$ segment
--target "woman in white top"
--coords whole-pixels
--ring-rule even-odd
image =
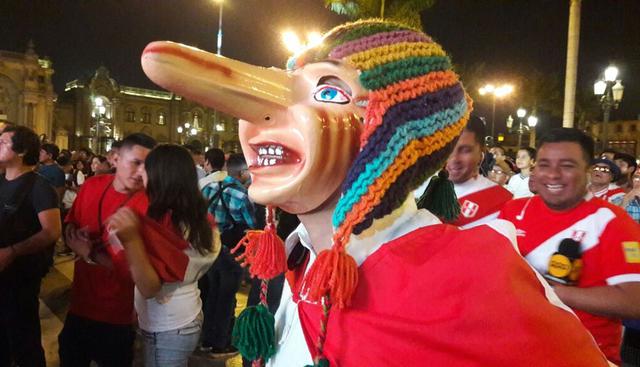
[[[201,301],[197,281],[213,263],[220,249],[219,238],[207,213],[207,204],[199,191],[196,172],[190,153],[179,145],[159,145],[150,152],[145,161],[146,174],[143,178],[149,200],[148,217],[170,228],[184,238],[191,246],[184,251],[190,259],[182,282],[163,283],[149,260],[139,229],[140,223],[136,213],[127,208],[122,208],[109,219],[108,228],[122,242],[136,288],[135,293],[135,304],[141,333],[144,338],[145,367],[172,367],[187,366],[188,359],[198,344],[202,324]]]
[[[513,198],[515,199],[525,197],[529,197],[534,195],[529,189],[529,181],[532,168],[535,164],[536,154],[536,149],[529,147],[524,147],[518,150],[516,158],[516,165],[519,170],[520,168],[520,173],[511,177],[507,185],[508,190],[514,194]]]

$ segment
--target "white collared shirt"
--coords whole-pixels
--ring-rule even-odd
[[[359,235],[352,235],[346,249],[359,266],[372,254],[387,243],[419,228],[442,223],[437,217],[426,210],[418,210],[413,196],[409,195],[401,207],[385,217],[374,221],[372,226]],[[307,345],[299,318],[298,305],[293,299],[293,295],[288,282],[285,281],[280,305],[275,315],[275,325],[277,344],[277,353],[268,360],[267,367],[284,367],[309,365],[313,364],[312,358]],[[302,222],[290,236],[285,241],[287,257],[298,243],[308,249],[310,254],[306,272],[314,262],[317,255],[311,244],[309,235]]]

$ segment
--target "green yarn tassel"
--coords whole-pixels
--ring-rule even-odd
[[[324,358],[322,358],[320,359],[312,365],[307,365],[304,367],[329,367],[330,365],[328,360]]]
[[[417,203],[418,208],[426,209],[435,215],[439,217],[445,222],[452,222],[456,220],[460,214],[460,207],[455,192],[453,183],[448,178],[447,170],[441,169],[437,176],[432,177],[427,188]]]
[[[246,308],[237,318],[232,334],[232,344],[236,347],[243,357],[249,360],[263,359],[265,361],[273,355],[276,349],[275,336],[275,318],[263,304]]]

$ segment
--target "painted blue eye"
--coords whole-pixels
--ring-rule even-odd
[[[330,85],[320,85],[314,90],[313,96],[316,101],[323,102],[341,104],[348,104],[351,100],[350,96],[338,87]]]

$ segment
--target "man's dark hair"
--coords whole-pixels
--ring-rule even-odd
[[[537,147],[538,151],[546,143],[554,143],[569,142],[576,143],[581,147],[586,164],[590,165],[594,156],[594,142],[592,138],[576,128],[557,128],[552,130],[541,138],[538,142]]]
[[[224,153],[221,149],[215,148],[211,148],[206,152],[204,157],[207,162],[211,165],[212,169],[217,170],[221,170],[225,162],[225,158]]]
[[[45,143],[41,145],[41,150],[43,150],[49,154],[54,161],[57,160],[60,151],[58,147],[54,144],[50,143]]]
[[[23,164],[30,166],[37,164],[39,159],[40,145],[40,141],[38,135],[32,130],[24,126],[9,126],[4,129],[3,133],[13,133],[12,139],[12,150],[19,154],[23,154]]]
[[[122,147],[122,145],[123,141],[121,140],[115,140],[117,141],[113,141],[111,145],[111,149],[118,149]]]
[[[65,155],[59,155],[57,159],[56,160],[59,166],[63,167],[64,166],[70,163],[71,161],[69,157]]]
[[[614,156],[619,153],[617,151],[611,148],[607,148],[603,150],[600,155],[604,154],[605,153],[613,153]]]
[[[537,151],[535,148],[529,147],[522,147],[518,149],[520,150],[524,150],[528,152],[528,154],[532,160],[535,160],[536,158]]]
[[[247,164],[244,155],[241,153],[235,153],[230,155],[227,161],[227,171],[229,175],[234,177],[239,176],[240,172],[247,169]]]
[[[464,129],[465,130],[474,133],[474,139],[481,147],[484,145],[484,141],[486,133],[486,129],[484,120],[477,116],[471,116]]]
[[[61,151],[60,149],[59,157],[61,156],[65,156],[69,158],[71,158],[72,154],[68,149],[62,149]]]
[[[141,146],[148,149],[153,149],[157,144],[156,140],[149,136],[143,133],[134,133],[127,136],[122,140],[121,149],[129,149],[136,145]]]
[[[7,128],[13,126],[17,126],[11,122],[7,121],[2,121],[0,124],[4,124],[4,125],[0,130],[0,134]]]
[[[621,160],[627,163],[628,166],[634,168],[634,172],[637,168],[637,163],[636,159],[632,155],[625,153],[616,153],[614,156],[614,161],[617,160]]]
[[[83,147],[78,150],[80,152],[84,152],[87,157],[89,157],[93,155],[93,153],[90,148],[84,147]]]
[[[491,148],[496,148],[501,150],[503,154],[507,155],[506,154],[506,150],[500,145],[495,145]]]

